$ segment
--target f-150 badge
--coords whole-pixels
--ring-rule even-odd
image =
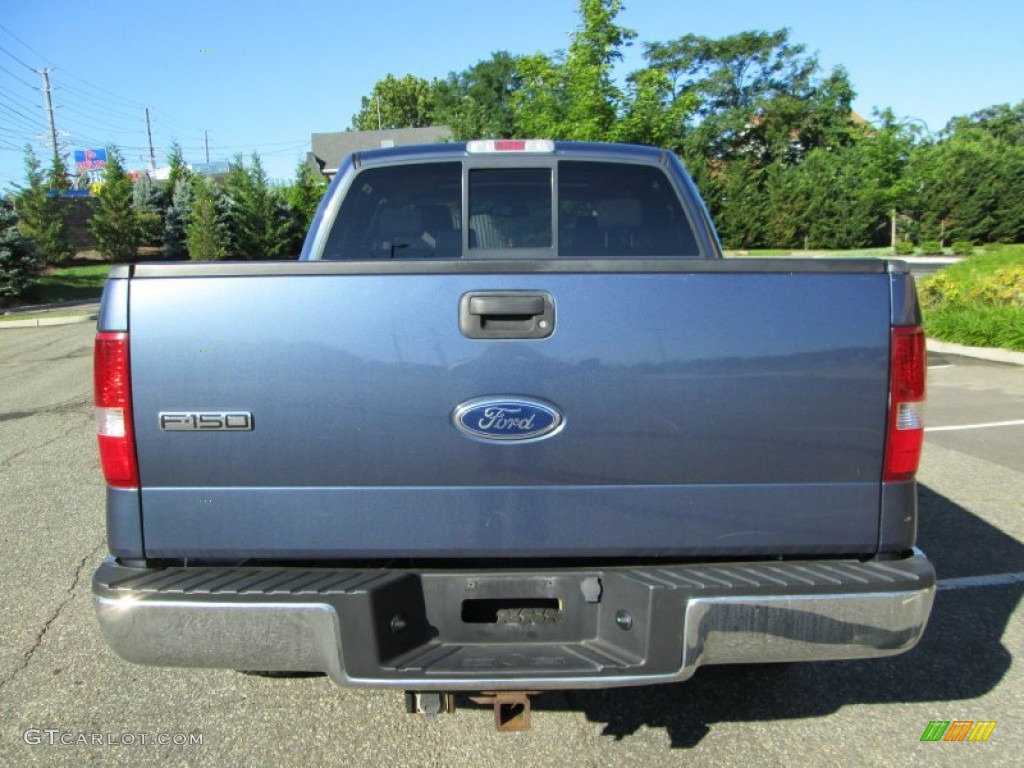
[[[457,406],[452,415],[454,426],[467,436],[483,440],[499,442],[534,441],[553,436],[560,430],[564,423],[562,415],[553,405],[537,400],[518,397],[490,397],[471,400]]]
[[[248,431],[253,429],[253,415],[249,412],[159,412],[158,417],[160,429],[166,431]]]

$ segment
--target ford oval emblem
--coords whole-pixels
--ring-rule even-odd
[[[514,397],[490,397],[471,400],[457,406],[453,414],[453,422],[457,429],[471,437],[495,442],[534,441],[553,436],[563,425],[562,414],[552,405],[538,400]]]

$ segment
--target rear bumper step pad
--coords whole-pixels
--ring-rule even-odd
[[[95,604],[103,633],[114,651],[128,661],[150,665],[323,672],[339,683],[423,690],[506,690],[605,687],[685,680],[704,664],[868,658],[898,654],[914,646],[924,631],[934,597],[935,571],[920,551],[905,560],[866,563],[840,560],[532,570],[382,570],[234,567],[134,569],[107,560],[93,576]],[[462,605],[478,601],[493,609],[493,619],[466,621]]]

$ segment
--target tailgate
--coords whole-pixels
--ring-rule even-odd
[[[131,364],[146,555],[150,557],[234,558],[702,556],[869,553],[877,549],[882,462],[888,392],[889,276],[880,268],[839,271],[834,267],[744,272],[723,262],[679,271],[573,271],[568,268],[490,272],[485,264],[448,273],[407,265],[378,270],[306,269],[297,264],[258,273],[194,267],[180,278],[169,268],[139,268],[130,284]],[[554,308],[553,333],[540,339],[469,339],[460,329],[460,302],[466,293],[507,291],[548,295]],[[514,398],[546,405],[562,420],[558,430],[531,440],[492,440],[456,428],[453,415],[466,403]],[[251,429],[168,430],[158,414],[251,413]]]

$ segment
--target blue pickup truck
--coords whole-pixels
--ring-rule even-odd
[[[880,260],[726,259],[693,184],[673,153],[643,146],[494,140],[367,151],[346,158],[323,200],[297,262],[140,264],[113,268],[104,292],[96,342],[96,402],[100,451],[107,484],[108,558],[93,576],[95,603],[102,632],[117,655],[141,664],[325,673],[341,684],[391,687],[412,692],[411,707],[436,709],[453,691],[518,692],[663,683],[686,680],[703,664],[874,658],[908,651],[924,632],[934,595],[935,570],[916,547],[916,473],[922,438],[925,350],[913,280],[902,263]]]

